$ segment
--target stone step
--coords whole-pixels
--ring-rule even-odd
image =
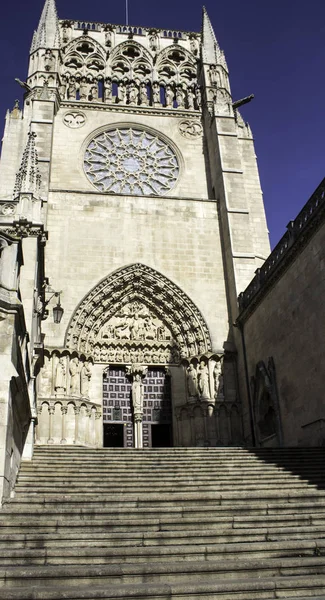
[[[145,600],[196,600],[253,600],[268,600],[276,598],[298,598],[302,600],[310,600],[310,596],[317,600],[324,600],[325,575],[310,575],[296,577],[271,577],[260,580],[255,578],[237,579],[230,581],[226,579],[218,578],[213,582],[163,583],[124,584],[108,586],[101,583],[71,587],[62,586],[58,587],[40,586],[30,588],[25,586],[14,589],[6,588],[0,589],[0,600],[126,600],[130,599]]]
[[[118,532],[119,533],[101,531],[99,537],[97,532],[85,533],[82,527],[74,532],[59,533],[60,529],[54,534],[35,534],[31,533],[25,534],[13,534],[7,535],[1,534],[0,543],[0,548],[15,549],[26,549],[70,547],[80,547],[80,541],[90,547],[117,547],[175,545],[200,544],[210,545],[215,542],[222,543],[240,543],[249,541],[254,542],[303,539],[308,540],[325,539],[325,526],[315,526],[311,525],[303,527],[261,527],[252,532],[251,528],[225,529],[194,530],[143,532],[136,531]]]
[[[71,547],[24,549],[26,548],[0,550],[0,562],[2,566],[27,565],[70,565],[119,563],[117,564],[180,561],[189,560],[202,561],[223,559],[227,554],[233,559],[244,560],[248,558],[276,558],[313,556],[317,553],[325,554],[325,539],[316,539],[312,540],[295,540],[237,543],[226,544],[215,540],[213,544],[198,544],[159,546],[144,546],[118,548],[114,547],[81,547],[77,548]]]
[[[39,567],[18,567],[0,568],[0,590],[5,589],[9,591],[13,586],[22,588],[27,579],[30,585],[50,585],[55,586],[63,583],[67,590],[77,585],[82,586],[106,582],[108,586],[124,583],[131,584],[160,582],[163,578],[164,583],[194,582],[198,583],[202,578],[206,582],[215,582],[219,579],[228,580],[249,580],[253,575],[257,578],[261,577],[292,576],[325,575],[325,557],[318,557],[290,558],[273,558],[259,561],[248,559],[240,562],[232,560],[204,561],[188,561],[169,563],[149,563],[144,573],[142,564],[114,564],[99,566],[90,566],[86,565],[78,566],[43,566],[41,573]]]
[[[134,532],[171,532],[186,534],[197,530],[198,526],[202,526],[202,530],[209,527],[209,531],[213,532],[217,535],[222,528],[239,533],[241,529],[249,527],[251,532],[253,528],[258,532],[266,524],[271,536],[272,529],[289,523],[293,527],[298,527],[309,524],[312,520],[312,526],[324,526],[324,518],[319,520],[317,516],[309,517],[307,523],[296,517],[282,521],[270,520],[241,522],[233,523],[232,519],[222,518],[217,522],[211,522],[210,518],[182,519],[167,519],[163,522],[157,519],[147,520],[136,519],[130,520],[126,519],[120,522],[97,519],[92,520],[87,517],[83,519],[35,519],[35,522],[31,521],[27,524],[25,519],[19,518],[15,520],[8,519],[0,529],[0,535],[5,537],[6,533],[11,536],[18,532],[27,538],[32,534],[39,535],[41,530],[44,536],[59,532],[62,536],[73,531],[76,535],[101,534],[105,532],[111,535],[115,533],[128,533],[131,537]]]

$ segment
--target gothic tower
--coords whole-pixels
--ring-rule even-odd
[[[242,443],[241,405],[236,373],[236,344],[232,324],[237,314],[237,298],[270,251],[251,128],[243,121],[231,95],[227,65],[205,9],[201,33],[58,20],[54,0],[46,0],[37,30],[33,37],[23,110],[16,107],[7,117],[1,164],[2,176],[0,229],[4,245],[20,244],[25,266],[21,266],[20,295],[25,310],[29,372],[26,376],[30,406],[35,409],[36,443],[135,446],[184,445],[225,445]],[[56,306],[56,319],[60,318],[60,298],[65,312],[60,322],[54,324],[48,310]]]

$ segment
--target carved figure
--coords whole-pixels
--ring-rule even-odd
[[[187,369],[187,375],[186,373],[187,381],[187,388],[189,397],[196,397],[198,394],[197,376],[197,372],[193,364],[190,364],[188,368]]]
[[[40,385],[39,390],[41,395],[46,396],[51,394],[51,383],[52,375],[51,362],[49,357],[45,356],[44,359],[44,364],[41,370],[40,371]]]
[[[223,384],[223,380],[222,367],[221,362],[217,362],[214,368],[213,373],[214,381],[215,397],[222,395],[223,395],[224,386]]]
[[[195,93],[197,109],[200,110],[202,105],[201,94],[201,92],[199,88],[198,87],[195,89]]]
[[[47,49],[44,55],[44,67],[46,71],[50,71],[54,66],[55,58],[51,50],[52,49]]]
[[[188,109],[190,110],[194,110],[194,106],[195,94],[193,90],[193,88],[188,88],[187,97]]]
[[[138,98],[138,90],[136,85],[132,82],[131,82],[129,86],[129,104],[133,105],[137,104]]]
[[[101,350],[100,357],[101,361],[106,362],[107,362],[108,358],[108,350],[107,346],[103,346]]]
[[[62,100],[65,100],[66,92],[66,88],[67,86],[66,81],[62,81],[62,82],[59,87],[59,91],[60,97]]]
[[[153,31],[152,31],[149,36],[149,46],[150,48],[153,52],[157,52],[159,43],[159,39],[157,33]]]
[[[76,91],[77,90],[75,78],[72,77],[69,81],[68,88],[68,99],[76,100]]]
[[[81,369],[80,379],[81,385],[81,395],[87,397],[89,397],[89,389],[90,381],[92,373],[92,363],[88,361],[86,361],[83,365]]]
[[[160,104],[160,86],[158,82],[154,82],[152,85],[152,92],[153,104],[155,105]]]
[[[88,99],[89,91],[89,87],[87,83],[86,78],[82,78],[80,82],[79,91],[80,100],[84,100],[87,101]]]
[[[80,370],[79,359],[76,357],[70,361],[69,369],[70,377],[70,393],[73,395],[79,395],[80,393]]]
[[[184,108],[184,104],[185,94],[182,88],[180,87],[178,87],[176,93],[176,97],[177,107],[180,108]]]
[[[94,83],[90,88],[90,95],[92,100],[94,101],[98,101],[98,86],[96,82],[94,82]]]
[[[147,89],[147,84],[144,82],[143,81],[140,85],[140,101],[141,105],[148,105],[149,103],[149,101]]]
[[[107,103],[111,103],[112,101],[112,88],[111,81],[108,79],[107,78],[105,82],[104,97],[104,101]]]
[[[125,86],[123,82],[120,82],[118,86],[118,102],[121,103],[125,103],[125,99],[126,93]]]
[[[140,374],[136,374],[133,381],[132,386],[132,402],[135,415],[137,413],[142,413],[143,411],[143,390],[144,386],[143,386]]]
[[[193,36],[190,40],[190,49],[192,53],[196,56],[198,53],[198,42],[196,38],[194,37]]]
[[[112,43],[112,32],[111,30],[107,30],[106,32],[105,30],[105,46],[110,47],[111,47]]]
[[[166,87],[166,91],[165,95],[166,101],[166,106],[169,107],[173,107],[174,97],[174,91],[171,85],[168,84]]]
[[[100,359],[100,350],[99,346],[95,346],[93,352],[93,357],[96,362],[98,362]]]
[[[210,83],[212,86],[216,86],[219,82],[219,75],[218,73],[215,65],[211,65],[209,71],[209,75]]]
[[[210,397],[209,386],[209,374],[208,369],[204,361],[201,361],[200,363],[198,381],[199,391],[202,398],[208,398]]]
[[[66,390],[66,367],[65,358],[61,356],[58,363],[56,368],[55,383],[55,391],[58,393],[64,393]]]

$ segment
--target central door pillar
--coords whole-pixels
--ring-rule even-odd
[[[144,389],[143,380],[147,373],[147,367],[139,364],[134,364],[126,366],[126,372],[132,381],[132,390],[131,395],[134,418],[134,444],[135,448],[143,448],[143,434],[142,430],[143,410]]]

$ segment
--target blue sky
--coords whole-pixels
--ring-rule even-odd
[[[256,150],[272,246],[277,243],[290,219],[294,218],[325,175],[324,145],[325,133],[324,105],[325,89],[324,67],[325,63],[325,0],[271,0],[237,0],[218,2],[207,0],[206,6],[220,45],[226,53],[233,96],[235,100],[254,93],[256,99],[242,109],[243,116],[251,125],[255,139]],[[37,25],[44,0],[16,0],[2,7],[0,51],[2,58],[2,75],[0,101],[0,118],[4,118],[7,108],[12,107],[16,98],[22,98],[22,90],[14,81],[15,76],[23,80],[26,76],[29,49],[33,30]],[[197,0],[162,0],[129,0],[129,23],[138,25],[197,31],[201,25],[201,3]],[[57,0],[58,17],[116,23],[125,23],[125,3],[77,0]]]

